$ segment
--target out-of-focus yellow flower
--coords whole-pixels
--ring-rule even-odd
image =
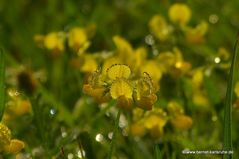
[[[153,35],[159,39],[159,40],[163,41],[167,40],[171,32],[170,26],[168,25],[166,21],[163,17],[159,15],[156,15],[152,17],[149,23],[149,27]]]
[[[157,61],[155,60],[149,60],[145,62],[144,65],[141,66],[141,73],[146,72],[148,73],[153,80],[157,82],[161,79],[162,75],[162,70],[161,70],[159,65]]]
[[[84,55],[79,58],[82,58],[82,64],[80,68],[80,69],[82,72],[91,73],[95,71],[97,69],[98,65],[94,57],[91,56],[93,55]]]
[[[16,139],[12,139],[10,142],[10,144],[5,146],[4,148],[6,153],[10,153],[15,154],[19,153],[24,147],[25,146],[24,142],[23,142],[20,140]]]
[[[44,46],[48,49],[54,52],[58,52],[57,53],[64,51],[64,39],[61,34],[61,33],[56,32],[52,32],[48,34],[44,37]]]
[[[17,139],[11,139],[11,132],[8,128],[8,127],[1,123],[0,124],[0,152],[10,153],[15,154],[21,151],[24,147],[24,142],[21,141]]]
[[[184,59],[181,52],[178,48],[174,48],[173,51],[174,52],[168,52],[170,51],[160,53],[157,58],[157,60],[160,65],[161,70],[164,72],[170,73],[172,75],[176,77],[186,73],[191,69],[191,64],[189,62],[185,61],[184,60]]]
[[[168,104],[168,108],[169,114],[174,116],[179,114],[183,114],[184,112],[183,108],[180,106],[180,104],[174,101],[170,101]]]
[[[189,28],[191,27],[186,28],[185,33],[186,31],[186,38],[189,43],[195,44],[199,44],[203,42],[204,42],[204,38],[206,33],[207,33],[208,27],[208,23],[207,23],[203,21],[194,28]]]
[[[155,88],[154,88],[152,80],[149,75],[145,72],[142,78],[137,81],[136,86],[134,97],[137,106],[145,110],[151,110],[153,105],[157,100],[157,95],[155,93]]]
[[[184,111],[181,105],[178,103],[174,101],[170,101],[168,104],[168,110],[170,117],[171,115],[170,121],[173,126],[177,129],[182,130],[189,130],[187,129],[191,128],[193,122],[192,121],[191,117],[190,117],[186,115],[184,115]]]
[[[184,115],[176,115],[171,121],[172,125],[176,128],[182,130],[189,130],[187,129],[191,128],[193,122],[191,118],[191,117]]]
[[[130,125],[130,134],[133,136],[137,136],[141,137],[142,136],[146,133],[146,129],[143,123],[141,122],[136,122]]]
[[[207,97],[206,96],[202,91],[193,91],[193,98],[192,96],[193,100],[192,98],[194,104],[196,104],[196,105],[205,107],[209,106],[209,101]]]
[[[156,108],[150,111],[146,112],[145,117],[143,119],[145,127],[149,130],[152,137],[158,138],[162,136],[163,134],[163,128],[167,122],[166,113],[161,109]]]
[[[174,4],[169,8],[169,12],[168,12],[170,20],[175,23],[179,23],[181,25],[185,25],[190,20],[191,16],[191,11],[189,7],[185,4],[181,3],[176,3]]]
[[[68,34],[68,41],[69,47],[73,48],[73,49],[77,50],[83,46],[84,44],[88,42],[87,39],[88,41],[87,35],[84,29],[77,27],[70,29],[70,30]]]
[[[203,81],[204,76],[203,71],[202,69],[198,69],[194,70],[192,78],[192,83],[193,89],[198,90],[196,89],[201,89]]]
[[[0,152],[3,151],[5,145],[9,145],[11,141],[11,132],[8,128],[8,127],[1,123],[0,124]]]
[[[117,55],[121,60],[124,63],[122,64],[126,64],[130,66],[131,67],[133,67],[134,64],[132,62],[134,57],[133,55],[134,51],[130,43],[125,39],[119,36],[115,36],[114,35],[113,40],[115,44],[117,49],[116,51]]]
[[[236,94],[237,98],[239,98],[239,81],[237,81],[235,85],[235,87],[234,91]]]
[[[221,46],[218,50],[219,57],[220,57],[224,60],[228,60],[230,58],[230,54],[226,48],[222,47]]]

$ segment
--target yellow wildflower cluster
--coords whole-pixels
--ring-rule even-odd
[[[142,76],[137,79],[133,79],[133,74],[129,66],[122,64],[112,64],[104,73],[101,69],[97,71],[90,76],[88,83],[84,85],[84,92],[89,95],[93,97],[100,102],[106,102],[112,99],[117,100],[117,105],[121,108],[128,109],[132,108],[134,100],[135,105],[139,107],[147,110],[152,108],[153,104],[156,102],[157,98],[155,91],[153,87],[153,83],[151,77],[145,72]]]
[[[8,153],[17,154],[19,152],[24,148],[24,142],[21,141],[17,139],[11,139],[11,132],[7,126],[6,126],[2,123],[0,123],[0,154],[1,152]]]
[[[8,92],[8,96],[9,94],[10,99],[7,103],[7,106],[3,117],[3,121],[6,123],[10,122],[16,118],[25,114],[30,113],[31,109],[31,105],[30,101],[22,98],[22,97],[17,90],[13,89],[9,89]]]
[[[201,22],[195,27],[188,26],[188,22],[190,21],[191,15],[192,15],[191,10],[186,4],[180,3],[175,3],[169,8],[168,13],[169,18],[172,23],[170,25],[164,17],[160,15],[156,15],[152,17],[149,23],[149,26],[151,31],[153,35],[161,41],[165,41],[169,39],[173,36],[173,32],[178,30],[179,29],[182,31],[184,33],[185,39],[188,43],[197,44],[204,42],[204,37],[206,34],[208,29],[208,25],[209,24],[204,21]],[[180,28],[174,25],[172,24],[177,24],[178,24]]]
[[[130,126],[130,134],[134,136],[142,136],[148,133],[153,137],[155,138],[159,138],[163,136],[164,132],[164,128],[168,122],[169,123],[175,128],[175,129],[183,131],[184,130],[188,130],[192,125],[192,118],[184,114],[184,110],[183,109],[177,102],[173,101],[172,101],[168,103],[167,112],[169,113],[166,113],[163,109],[154,107],[152,110],[145,112],[142,110],[137,108],[133,110],[133,122]]]
[[[51,51],[53,55],[58,55],[62,53],[65,49],[65,43],[67,39],[68,41],[68,46],[74,50],[76,50],[83,51],[88,48],[89,44],[88,37],[87,33],[85,29],[78,27],[77,27],[70,29],[68,33],[64,32],[51,32],[45,35],[35,35],[34,40],[41,46]]]

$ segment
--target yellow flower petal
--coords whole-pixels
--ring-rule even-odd
[[[23,149],[25,145],[24,142],[17,139],[13,139],[13,141],[12,139],[9,145],[8,145],[4,148],[7,153],[11,153],[15,154],[19,152]]]
[[[114,64],[116,65],[112,65],[109,69],[108,67],[107,74],[109,78],[109,79],[114,80],[118,78],[125,78],[125,79],[129,78],[129,77],[131,73],[131,72],[130,68],[126,65],[118,64]]]
[[[10,144],[11,138],[11,132],[8,128],[8,127],[1,123],[0,124],[0,152],[3,148],[3,147],[9,144]]]
[[[123,96],[130,99],[131,97],[132,99],[133,89],[129,83],[125,80],[121,79],[118,80],[114,81],[111,86],[110,91],[111,96],[113,99],[117,99],[118,97]]]

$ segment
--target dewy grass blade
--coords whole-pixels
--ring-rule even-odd
[[[234,46],[234,51],[231,64],[229,76],[228,81],[225,103],[224,112],[224,141],[223,150],[227,151],[231,151],[233,149],[232,144],[231,130],[232,128],[232,108],[234,84],[235,77],[235,73],[237,54],[237,50],[239,34],[237,36],[236,42]],[[231,159],[233,158],[232,154],[224,154],[223,158],[226,159]]]
[[[4,54],[2,49],[0,49],[0,122],[2,119],[5,107],[5,59]]]

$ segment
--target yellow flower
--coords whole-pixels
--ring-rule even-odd
[[[62,36],[63,35],[59,35],[61,34],[57,32],[52,32],[48,34],[44,37],[44,46],[48,49],[53,51],[60,52],[64,51],[64,40]]]
[[[186,31],[186,38],[189,43],[195,44],[199,44],[203,42],[204,42],[204,37],[207,32],[208,28],[208,24],[206,22],[202,22],[199,24],[194,28],[186,28],[185,33]]]
[[[144,65],[141,66],[141,72],[144,73],[142,72],[147,72],[154,81],[157,82],[161,79],[162,75],[162,70],[161,70],[159,65],[157,61],[153,60],[149,60],[145,62]]]
[[[11,140],[11,132],[8,128],[8,127],[1,123],[0,124],[0,152],[3,151],[3,150],[5,146],[10,144]]]
[[[184,115],[177,115],[171,119],[171,122],[174,127],[181,130],[189,130],[187,129],[191,128],[193,122],[192,121],[191,117]]]
[[[79,57],[82,58],[82,64],[80,68],[81,71],[84,72],[89,73],[93,72],[97,69],[98,65],[94,57],[91,56],[93,55],[83,55]]]
[[[154,109],[150,111],[146,112],[145,117],[143,119],[145,127],[149,130],[152,137],[158,138],[162,136],[163,134],[163,127],[166,125],[167,121],[166,114],[162,109],[156,108],[158,109]]]
[[[17,139],[11,139],[11,132],[8,128],[8,127],[1,123],[0,124],[0,152],[10,153],[15,154],[21,151],[24,147],[24,142],[21,141]]]
[[[9,145],[6,145],[4,148],[6,153],[9,153],[16,154],[22,150],[25,146],[24,142],[21,141],[17,139],[12,139]]]
[[[132,124],[131,123],[130,130],[130,134],[133,136],[139,136],[140,137],[144,135],[146,131],[146,130],[143,123],[141,122],[136,122]]]
[[[133,89],[131,85],[124,79],[119,79],[115,80],[112,84],[110,88],[110,92],[111,96],[113,99],[117,99],[117,104],[120,108],[124,108],[127,109],[131,108],[132,104],[132,99]]]
[[[88,40],[86,32],[84,29],[78,27],[74,27],[76,28],[73,28],[69,31],[68,36],[68,41],[69,47],[73,48],[73,49],[77,50],[81,48],[87,43],[88,43],[87,39]]]
[[[134,94],[135,102],[136,100],[136,105],[141,108],[147,110],[151,110],[153,105],[157,100],[157,97],[155,93],[155,88],[154,88],[152,80],[149,75],[145,72],[143,77],[139,80],[136,83],[136,89]]]
[[[115,36],[114,35],[113,40],[116,46],[117,50],[116,52],[118,57],[119,57],[121,61],[122,59],[123,64],[127,64],[127,65],[131,66],[134,57],[133,55],[134,51],[132,47],[128,41],[123,38],[119,36]]]
[[[164,41],[168,39],[169,35],[171,32],[171,30],[165,19],[161,16],[160,15],[156,15],[152,17],[149,23],[150,31],[151,29],[152,34],[156,36],[159,40]]]
[[[167,106],[170,115],[174,116],[179,114],[183,114],[184,112],[183,108],[179,105],[180,104],[174,101],[170,101],[168,104],[168,108]]]
[[[190,20],[191,16],[191,11],[189,7],[185,4],[181,3],[177,3],[173,4],[169,9],[169,12],[168,12],[170,20],[175,23],[179,23],[180,25],[184,25]]]
[[[84,93],[86,93],[88,95],[93,97],[97,102],[102,103],[109,101],[110,99],[109,93],[107,93],[106,89],[103,83],[103,79],[104,79],[100,73],[102,73],[98,70],[96,71],[89,77],[89,81],[88,84],[84,84],[83,89]]]

